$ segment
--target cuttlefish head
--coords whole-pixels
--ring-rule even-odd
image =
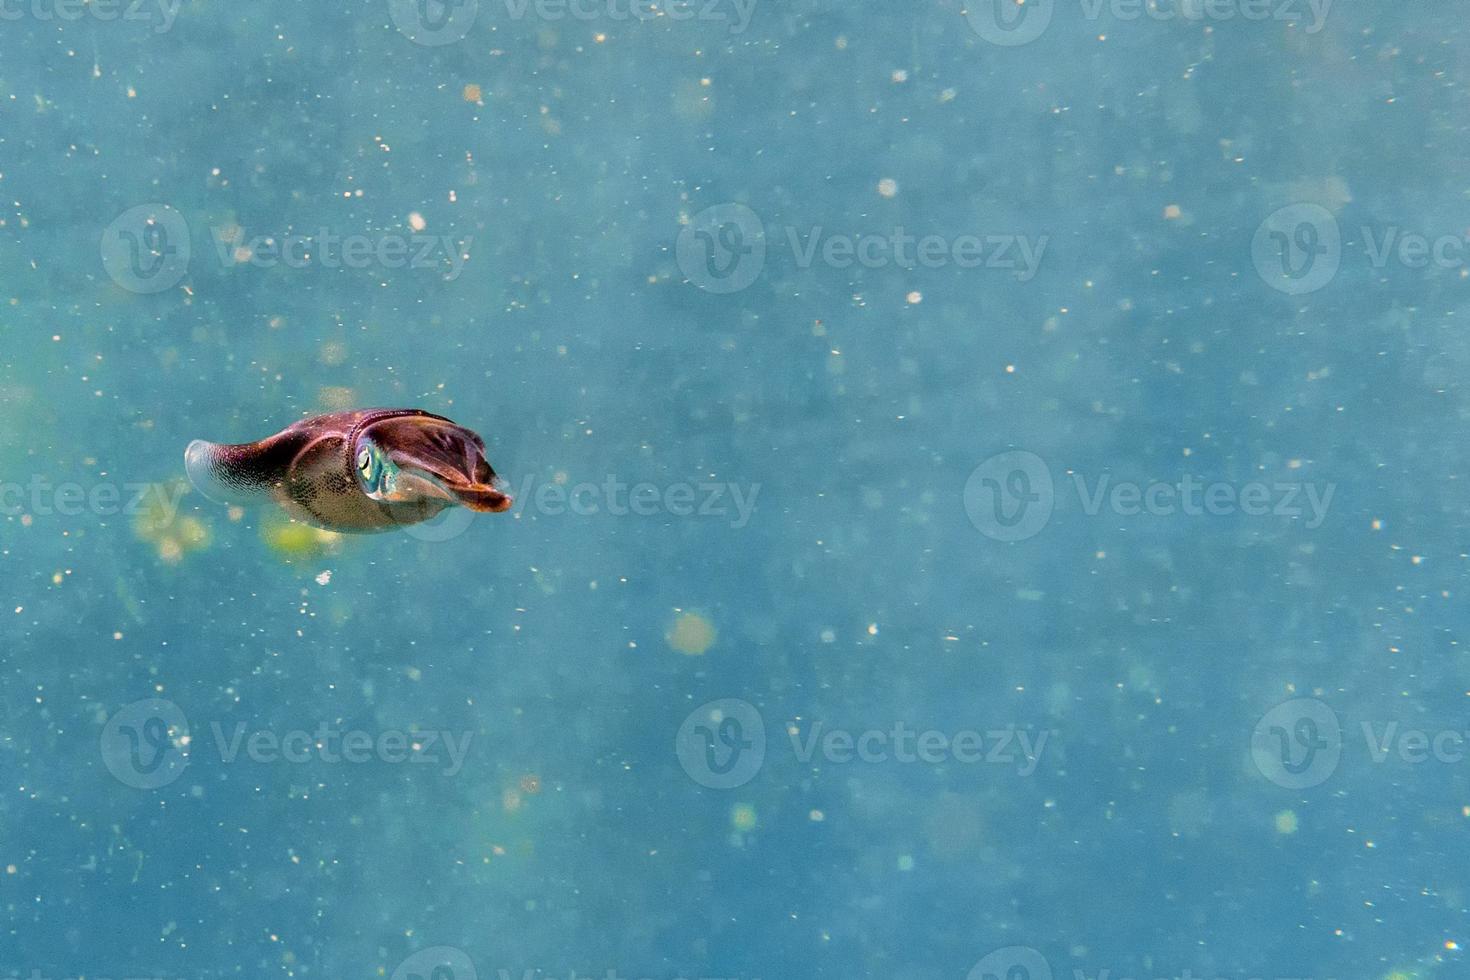
[[[363,492],[372,499],[392,503],[438,500],[484,512],[502,512],[512,507],[513,500],[487,460],[483,442],[477,433],[444,419],[421,415],[388,417],[368,424],[358,431],[352,444],[352,465]]]

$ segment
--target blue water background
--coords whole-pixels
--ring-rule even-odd
[[[1373,762],[1357,732],[1361,721],[1466,730],[1466,283],[1457,268],[1372,267],[1359,227],[1463,235],[1469,226],[1465,25],[1458,3],[1338,3],[1316,34],[1277,22],[1093,21],[1063,1],[1044,36],[1020,46],[990,44],[955,2],[758,2],[744,31],[723,20],[514,17],[488,1],[463,41],[425,47],[395,28],[387,3],[198,2],[170,24],[21,15],[0,22],[0,470],[9,484],[176,480],[188,440],[249,441],[337,403],[420,406],[475,427],[510,482],[732,483],[760,487],[752,518],[557,514],[529,505],[436,543],[400,533],[347,540],[336,553],[290,558],[262,537],[263,511],[239,518],[193,493],[179,510],[208,528],[208,544],[168,561],[128,515],[6,512],[0,542],[0,976],[389,978],[416,949],[453,946],[480,976],[957,979],[999,947],[1034,947],[1058,975],[1427,978],[1462,977],[1467,929],[1467,764]],[[1308,480],[1336,487],[1327,517],[1089,514],[1064,494],[1073,473],[1124,480]],[[345,729],[473,732],[466,767],[228,762],[205,750],[210,722],[283,733],[327,722]],[[801,761],[785,729],[1024,729],[1054,733],[1034,774],[997,764]],[[467,247],[463,272],[222,262],[210,232],[410,235],[409,214]],[[993,268],[803,265],[791,243],[822,233],[1047,236],[1034,279]],[[1343,719],[1344,761],[1319,787],[1283,789],[1252,765],[1252,730],[1264,713],[1295,694],[1322,698]],[[1345,230],[1342,269],[1324,289],[1289,296],[1256,273],[1251,238],[1272,210],[1307,200],[1328,207]],[[978,463],[1015,448],[1045,459],[1059,487],[1056,514],[1030,539],[998,542],[966,514],[964,487]],[[749,701],[768,728],[765,765],[736,790],[703,787],[681,767],[674,738],[691,710],[720,697]],[[188,715],[197,748],[181,778],[150,791],[115,778],[98,748],[109,716],[156,696]],[[113,220],[139,204],[168,204],[189,223],[193,256],[178,286],[140,295],[109,276],[98,241]],[[682,221],[732,201],[760,216],[768,250],[755,281],[733,294],[703,290],[677,260]],[[681,611],[697,611],[718,633],[702,656],[677,653],[668,636]]]

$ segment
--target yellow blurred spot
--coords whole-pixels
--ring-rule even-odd
[[[482,92],[480,84],[470,83],[464,86],[463,91],[463,99],[467,102],[478,104],[483,104],[482,99]]]
[[[756,826],[757,820],[755,808],[751,804],[740,803],[733,807],[731,813],[731,824],[737,830],[743,832],[749,831]]]
[[[717,634],[714,627],[707,618],[697,612],[682,612],[676,618],[666,634],[666,640],[674,650],[687,655],[695,656],[704,654],[715,641]]]
[[[339,411],[350,409],[355,404],[356,396],[352,388],[340,386],[323,386],[318,393],[318,399],[322,406],[330,410]]]
[[[160,559],[168,563],[177,563],[190,551],[202,549],[209,544],[209,530],[199,518],[192,516],[180,516],[178,512],[183,497],[188,491],[188,485],[180,479],[164,484],[154,484],[143,495],[141,505],[133,520],[133,531],[138,538],[155,545]]]
[[[1299,823],[1297,815],[1291,810],[1285,810],[1276,814],[1274,821],[1276,832],[1285,835],[1294,834],[1298,829]]]
[[[207,528],[199,518],[192,516],[185,516],[176,521],[176,532],[182,544],[189,550],[200,547],[207,543],[209,537]]]
[[[288,559],[302,557],[316,557],[337,553],[341,548],[342,534],[283,519],[268,519],[261,523],[260,534],[267,546],[278,555]]]

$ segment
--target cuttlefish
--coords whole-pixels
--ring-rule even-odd
[[[475,511],[501,512],[510,508],[513,501],[485,457],[484,442],[477,433],[441,416],[414,409],[367,409],[327,414],[304,419],[267,438],[246,444],[218,444],[196,439],[185,450],[185,467],[191,482],[206,496],[219,503],[246,504],[273,501],[298,521],[338,532],[363,533],[386,531],[428,520],[450,506],[463,506]]]

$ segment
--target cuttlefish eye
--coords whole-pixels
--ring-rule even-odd
[[[356,460],[357,469],[363,485],[370,493],[375,493],[383,490],[389,481],[386,471],[391,467],[374,444],[364,443],[359,450]]]

